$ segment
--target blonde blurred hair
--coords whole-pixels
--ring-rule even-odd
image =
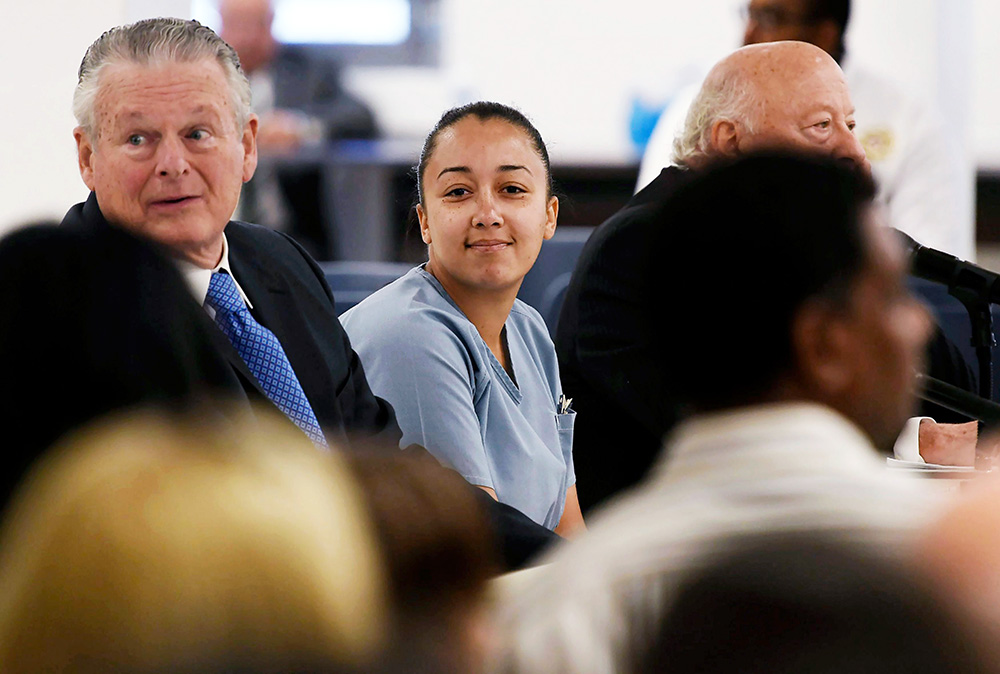
[[[0,535],[0,671],[9,674],[48,671],[71,672],[234,671],[286,671],[322,668],[325,672],[363,663],[381,646],[386,623],[382,567],[358,490],[338,456],[318,452],[295,428],[259,413],[231,425],[218,419],[174,421],[150,412],[132,418],[102,423],[68,439],[33,472],[14,501]]]

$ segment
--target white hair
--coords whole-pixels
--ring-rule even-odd
[[[705,157],[710,153],[711,130],[717,121],[729,121],[735,123],[748,133],[754,132],[763,108],[762,100],[756,85],[741,69],[732,69],[724,73],[710,73],[694,100],[687,114],[683,128],[673,142],[673,160],[679,165],[686,166],[698,158]]]
[[[237,129],[242,129],[248,121],[251,111],[251,95],[249,83],[242,69],[236,52],[212,30],[196,21],[171,18],[154,18],[108,30],[89,47],[79,68],[77,85],[73,97],[73,114],[87,136],[93,138],[96,124],[95,115],[95,102],[100,83],[100,73],[108,64],[121,63],[152,65],[173,62],[190,62],[213,57],[221,66],[228,80]]]

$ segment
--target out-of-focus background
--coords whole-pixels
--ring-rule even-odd
[[[326,220],[341,219],[328,240],[317,243],[320,258],[407,259],[418,253],[403,231],[411,184],[405,170],[416,158],[420,140],[445,108],[479,98],[515,104],[531,117],[548,141],[557,179],[570,198],[560,223],[595,225],[621,205],[632,190],[643,143],[656,114],[680,87],[699,80],[709,65],[742,42],[741,0],[616,0],[276,0],[275,34],[281,41],[350,43],[320,48],[340,62],[342,86],[374,112],[380,137],[376,145],[317,146],[294,159],[326,170],[335,165],[341,170],[340,179],[327,170],[318,190],[327,201],[321,208]],[[70,102],[79,63],[87,46],[106,28],[145,17],[171,15],[215,21],[213,0],[41,0],[37,2],[4,1],[0,125],[0,234],[28,220],[61,217],[69,206],[87,196],[76,167]],[[968,159],[968,170],[977,172],[977,225],[981,261],[988,262],[993,242],[1000,242],[1000,126],[994,114],[1000,107],[1000,80],[993,65],[1000,61],[1000,4],[992,0],[911,0],[905,3],[854,0],[847,38],[849,58],[892,77],[911,91],[936,103]],[[337,179],[342,193],[366,195],[359,206],[336,194]]]

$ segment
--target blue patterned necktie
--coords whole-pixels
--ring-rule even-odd
[[[206,301],[215,311],[215,321],[229,339],[269,399],[319,446],[328,447],[314,412],[280,343],[273,333],[254,319],[248,310],[231,276],[224,272],[214,272],[210,281]]]

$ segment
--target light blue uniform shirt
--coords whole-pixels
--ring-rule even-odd
[[[532,308],[517,299],[504,325],[515,384],[476,330],[435,278],[419,266],[340,316],[342,323],[360,357],[373,392],[393,404],[403,434],[400,446],[418,443],[473,484],[494,488],[499,501],[516,508],[544,527],[555,528],[562,515],[567,488],[575,483],[572,458],[573,412],[558,414],[557,406],[562,394],[555,351],[542,317]]]

